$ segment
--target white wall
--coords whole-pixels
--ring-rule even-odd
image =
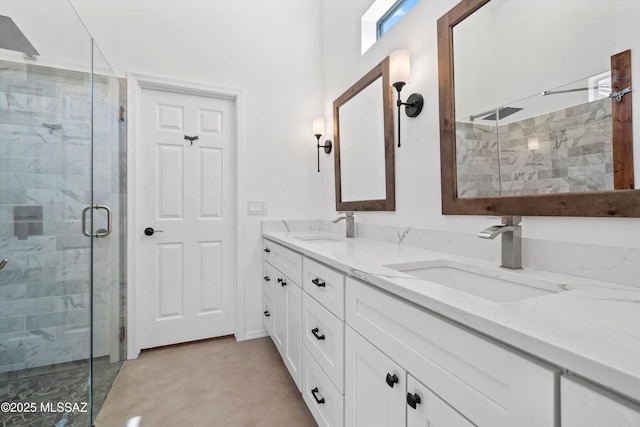
[[[425,106],[420,116],[413,119],[402,116],[402,147],[396,150],[396,211],[391,213],[375,212],[356,214],[356,221],[376,224],[418,226],[440,229],[475,232],[497,221],[477,216],[442,216],[441,211],[439,147],[439,129],[436,20],[457,4],[457,0],[422,0],[368,51],[360,55],[360,18],[371,4],[373,0],[323,0],[323,96],[324,114],[330,118],[332,102],[364,74],[394,50],[402,48],[411,51],[411,80],[403,90],[403,99],[413,92],[421,92],[425,99]],[[640,219],[572,218],[525,217],[522,222],[524,237],[628,247],[638,247],[639,240],[633,230],[640,229]],[[619,42],[620,49],[633,48],[634,81],[640,81],[640,40],[633,46],[623,46]],[[327,218],[333,215],[335,204],[333,188],[325,188],[323,208]],[[634,133],[640,136],[640,116],[635,120]],[[632,20],[627,12],[623,23],[630,29]],[[639,12],[631,16],[640,16]],[[563,27],[555,30],[561,32]]]
[[[245,248],[239,260],[245,275],[245,333],[249,336],[262,331],[262,262],[260,221],[265,218],[303,218],[317,216],[325,199],[317,197],[323,187],[333,183],[332,171],[328,166],[333,158],[322,153],[321,173],[317,174],[315,141],[311,126],[313,117],[321,112],[321,72],[320,1],[205,0],[72,0],[73,4],[117,74],[124,77],[128,71],[242,89],[245,96],[245,157],[242,161],[246,174],[240,178],[245,189],[245,200],[266,200],[269,204],[269,216],[248,216],[245,211],[238,213],[245,218],[244,240],[239,244]]]
[[[246,200],[268,200],[270,218],[331,218],[335,216],[335,200],[333,180],[333,155],[321,154],[321,173],[316,172],[315,138],[311,135],[311,118],[318,113],[325,114],[328,137],[332,138],[332,101],[396,48],[410,49],[412,56],[412,79],[403,91],[404,98],[413,92],[423,93],[426,103],[421,116],[412,120],[403,115],[402,147],[396,151],[397,211],[357,213],[357,222],[418,226],[450,230],[476,232],[496,221],[475,216],[445,216],[441,214],[440,181],[436,20],[456,4],[457,0],[423,0],[378,42],[361,56],[360,49],[360,19],[373,0],[155,0],[71,0],[118,75],[124,76],[128,71],[240,88],[246,93],[245,123],[246,149],[244,185]],[[525,237],[631,247],[637,247],[637,237],[629,231],[640,225],[640,219],[560,218],[523,218]],[[261,283],[260,220],[266,217],[246,217],[244,252],[240,258],[245,273],[246,295],[245,302],[247,335],[261,330]],[[636,120],[636,135],[640,135],[640,120]],[[633,27],[634,21],[627,18],[626,25]],[[640,71],[640,64],[635,64],[633,70]]]

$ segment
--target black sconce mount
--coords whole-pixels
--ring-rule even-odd
[[[424,100],[422,95],[418,93],[414,93],[409,96],[406,102],[402,102],[401,99],[400,93],[406,82],[397,82],[392,85],[397,90],[398,98],[396,104],[398,108],[398,147],[401,147],[401,137],[400,126],[401,106],[405,105],[405,112],[407,116],[413,118],[418,116],[421,112],[424,104]]]
[[[327,154],[330,154],[332,150],[332,143],[330,140],[326,140],[324,145],[320,145],[319,143],[320,137],[323,135],[319,134],[315,134],[315,136],[317,140],[318,163],[318,167],[317,171],[320,172],[320,167],[319,158],[320,148],[324,148],[324,152]]]

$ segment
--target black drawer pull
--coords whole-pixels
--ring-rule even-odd
[[[264,280],[267,282],[271,281],[270,280],[270,277],[268,276],[264,276]]]
[[[312,283],[318,287],[326,287],[326,283],[322,280],[318,278],[312,280]]]
[[[270,315],[271,315],[269,311],[267,310],[268,311],[264,311],[265,318],[266,317],[270,317]]]
[[[317,340],[325,340],[325,335],[318,335],[319,331],[319,328],[315,327],[317,328],[315,328],[311,330],[312,334],[316,337]]]
[[[266,253],[270,253],[272,251],[268,248],[264,248],[264,252]]]
[[[317,395],[315,394],[319,392],[318,388],[317,387],[313,389],[312,388],[311,392],[314,398],[318,404],[323,404],[325,403],[325,399],[323,398],[318,399]]]
[[[414,409],[416,409],[416,405],[421,403],[421,399],[419,395],[410,393],[407,393],[407,404],[413,408]]]
[[[277,277],[277,282],[281,284],[281,286],[286,286],[287,284],[285,280],[286,279],[278,278]]]
[[[386,376],[386,382],[392,389],[399,381],[399,377],[398,379],[397,375],[388,373]]]

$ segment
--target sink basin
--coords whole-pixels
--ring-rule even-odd
[[[524,274],[521,270],[510,271],[501,269],[494,269],[447,260],[429,261],[388,265],[384,266],[418,278],[432,282],[486,299],[501,303],[505,303],[547,295],[567,290],[565,284]]]
[[[313,235],[309,236],[303,236],[293,237],[293,238],[301,241],[318,243],[335,242],[340,242],[341,240],[337,238],[332,236],[320,235]]]

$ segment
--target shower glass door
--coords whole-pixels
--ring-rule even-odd
[[[13,23],[16,29],[8,36],[3,32],[0,40],[0,260],[8,259],[0,275],[0,425],[41,426],[91,426],[119,368],[123,353],[121,338],[124,241],[123,212],[124,174],[120,172],[124,144],[123,123],[119,119],[119,107],[124,100],[122,89],[68,0],[1,0],[0,11],[3,31]]]

